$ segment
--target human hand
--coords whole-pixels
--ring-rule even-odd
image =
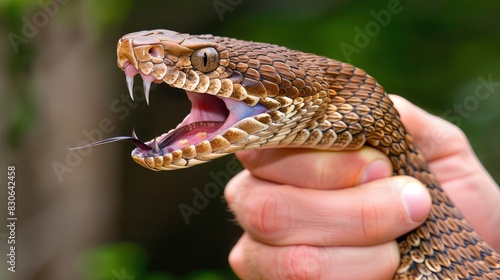
[[[422,184],[410,177],[404,176],[388,177],[393,173],[389,161],[382,153],[367,147],[355,152],[332,152],[298,149],[278,149],[240,152],[238,156],[247,169],[235,177],[227,186],[225,195],[241,226],[245,229],[245,233],[231,253],[229,261],[236,273],[243,279],[311,278],[316,279],[391,279],[399,263],[399,254],[395,238],[417,227],[423,222],[430,209],[430,199]],[[422,150],[432,170],[452,199],[488,243],[500,250],[500,238],[495,232],[500,227],[500,193],[497,186],[476,158],[462,132],[451,124],[427,113],[398,96],[391,96],[401,114],[403,122]]]

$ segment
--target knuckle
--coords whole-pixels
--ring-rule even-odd
[[[431,129],[428,133],[427,145],[430,146],[430,152],[435,152],[442,145],[446,145],[446,150],[456,152],[465,151],[464,147],[466,147],[469,145],[467,137],[461,128],[455,124],[447,121],[438,117],[434,116],[434,119],[437,125]]]
[[[332,181],[332,170],[335,170],[328,163],[322,162],[324,164],[322,164],[318,167],[319,171],[316,175],[318,176],[311,176],[317,178],[315,183],[315,187],[318,188],[324,188],[324,186],[328,186]]]
[[[277,192],[270,192],[266,190],[262,190],[254,193],[248,198],[246,210],[247,214],[248,230],[255,234],[269,238],[277,237],[283,231],[281,230],[290,226],[290,208],[286,200]]]
[[[453,140],[451,141],[446,141],[450,144],[456,144],[459,149],[460,147],[463,151],[463,146],[468,146],[468,140],[466,135],[461,128],[454,124],[448,122],[449,126],[447,133],[448,140]]]
[[[244,170],[239,173],[229,180],[224,189],[224,196],[230,207],[233,208],[235,204],[241,200],[241,198],[246,192],[247,187],[252,178],[248,170]],[[231,209],[234,210],[236,209]]]
[[[280,266],[281,266],[282,279],[291,279],[295,280],[306,279],[326,279],[323,274],[328,261],[328,256],[324,248],[303,245],[293,247],[288,253],[286,253]]]
[[[330,154],[329,157],[318,157],[313,166],[313,172],[309,173],[315,176],[304,176],[303,179],[306,180],[306,185],[312,188],[327,189],[332,188],[332,186],[343,185],[344,178],[350,176],[342,176],[345,170],[343,168],[339,168],[339,157],[337,154],[333,159]]]
[[[371,241],[371,242],[379,240],[381,235],[381,231],[380,218],[376,205],[372,199],[363,199],[360,204],[359,212],[358,216],[360,221],[354,223],[354,232],[358,232],[364,240]]]

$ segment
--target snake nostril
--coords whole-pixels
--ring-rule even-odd
[[[164,50],[162,46],[160,45],[153,45],[148,48],[148,52],[149,58],[154,63],[162,63],[164,58]]]
[[[157,55],[155,50],[152,48],[150,48],[148,52],[151,56],[156,56]]]
[[[149,55],[151,55],[153,57],[158,58],[160,57],[160,53],[157,47],[151,47],[148,51]]]

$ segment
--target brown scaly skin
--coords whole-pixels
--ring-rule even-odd
[[[154,30],[129,34],[121,38],[118,44],[118,65],[130,76],[139,71],[143,78],[158,83],[166,83],[174,87],[197,93],[200,99],[210,95],[237,100],[244,106],[264,106],[266,110],[250,116],[213,135],[201,133],[199,141],[183,141],[181,136],[169,142],[170,148],[156,146],[169,136],[165,134],[134,150],[132,154],[135,161],[152,170],[168,170],[182,168],[205,162],[239,150],[269,147],[303,147],[336,151],[347,149],[357,149],[364,145],[375,147],[385,153],[391,160],[395,174],[405,174],[415,177],[425,184],[431,193],[433,203],[430,215],[422,226],[399,239],[401,263],[394,279],[500,279],[500,256],[480,238],[450,201],[439,185],[435,177],[428,169],[426,162],[399,120],[399,115],[382,87],[364,71],[349,64],[313,54],[308,54],[269,44],[250,42],[209,35],[189,35],[166,30]],[[206,121],[205,126],[214,125]]]

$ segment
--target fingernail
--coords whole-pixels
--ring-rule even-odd
[[[391,167],[389,165],[386,161],[379,159],[377,159],[367,165],[363,171],[360,178],[360,183],[364,183],[372,181],[379,179],[388,177],[391,175],[392,171]]]
[[[406,181],[403,186],[402,193],[404,204],[408,215],[413,222],[422,222],[427,216],[429,212],[428,206],[430,203],[430,197],[427,191],[423,185],[419,183],[411,181]]]

